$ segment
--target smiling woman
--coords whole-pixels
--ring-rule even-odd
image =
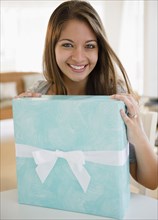
[[[88,0],[98,12],[103,22],[103,24],[106,28],[108,38],[112,46],[123,62],[128,74],[133,87],[139,94],[152,97],[157,97],[157,54],[156,50],[157,46],[157,32],[156,34],[157,26],[157,1],[105,1],[101,0],[94,1]],[[14,0],[10,1],[6,0],[1,2],[1,40],[2,44],[0,49],[1,53],[1,72],[18,71],[24,71],[42,72],[42,58],[44,43],[45,33],[48,19],[53,10],[61,3],[64,2],[62,0],[44,1],[18,1]]]
[[[27,92],[19,95],[20,97],[33,96],[40,96],[41,94],[54,95],[112,95],[110,98],[123,101],[127,108],[128,115],[124,110],[119,111],[127,127],[127,134],[130,145],[130,152],[129,156],[130,160],[130,172],[136,181],[148,188],[154,189],[158,186],[157,177],[157,159],[146,135],[143,128],[140,113],[137,96],[135,94],[132,89],[126,72],[122,64],[108,42],[102,22],[98,14],[92,6],[87,1],[70,0],[72,1],[66,1],[59,5],[52,14],[49,20],[48,25],[45,42],[45,46],[43,60],[43,72],[46,78],[46,81],[39,82]],[[118,72],[121,74],[122,81],[120,80]]]
[[[67,85],[68,93],[69,94],[73,93],[70,91],[71,87],[70,85],[75,82],[79,82],[83,81],[80,83],[80,87],[78,86],[76,87],[76,91],[72,92],[78,94],[83,94],[85,93],[84,89],[87,82],[88,78],[89,75],[96,65],[98,58],[98,45],[96,37],[94,33],[88,24],[85,23],[78,20],[69,20],[65,25],[61,32],[61,34],[55,48],[56,58],[57,64],[63,74],[63,78]],[[84,35],[82,34],[84,31]]]
[[[52,14],[49,20],[46,36],[43,60],[44,74],[48,82],[52,84],[49,89],[49,93],[54,90],[53,94],[87,94],[108,95],[116,93],[117,89],[117,83],[118,77],[115,71],[115,67],[118,66],[125,82],[125,88],[128,92],[132,91],[128,81],[128,77],[120,61],[108,43],[102,22],[98,14],[92,6],[85,1],[67,1],[58,6]],[[76,87],[76,81],[77,83],[78,91],[73,91]]]

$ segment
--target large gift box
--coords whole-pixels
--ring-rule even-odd
[[[120,114],[120,109],[125,108],[124,103],[120,101],[113,100],[107,96],[43,96],[40,98],[18,98],[13,100],[14,129],[15,133],[16,149],[16,158],[18,189],[18,197],[19,203],[28,204],[89,214],[110,217],[118,219],[122,219],[128,206],[130,197],[129,182],[129,174],[128,143],[126,135],[126,128]]]

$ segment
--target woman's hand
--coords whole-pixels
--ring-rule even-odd
[[[146,135],[144,131],[140,115],[139,107],[138,102],[134,99],[132,95],[123,93],[124,94],[116,94],[111,96],[111,98],[118,100],[120,100],[124,102],[127,108],[127,113],[122,109],[120,113],[127,127],[127,133],[129,142],[134,145],[137,145],[138,141],[142,138],[146,138]]]
[[[40,97],[43,95],[40,93],[35,93],[29,92],[26,92],[22,93],[14,98],[28,97]]]
[[[140,113],[138,104],[134,98],[129,94],[115,94],[117,95],[112,95],[113,100],[114,99],[123,101],[127,107],[127,115],[122,109],[121,111],[121,115],[127,127],[127,129],[128,141],[134,145],[135,149],[136,157],[137,161],[136,166],[132,167],[135,168],[131,170],[131,173],[135,180],[137,181],[144,186],[150,189],[156,189],[158,185],[157,174],[157,170],[158,162],[157,157],[153,150],[153,146],[151,146],[146,134],[145,134],[140,116]]]

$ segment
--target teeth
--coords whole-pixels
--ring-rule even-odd
[[[77,70],[83,69],[85,66],[80,66],[70,65],[71,67]]]

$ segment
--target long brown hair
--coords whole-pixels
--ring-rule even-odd
[[[110,46],[108,42],[104,28],[100,18],[98,14],[92,6],[88,2],[81,0],[71,0],[61,3],[55,10],[50,17],[47,29],[43,59],[43,71],[45,76],[47,80],[55,85],[56,94],[67,94],[66,87],[62,78],[62,73],[57,64],[55,54],[55,47],[58,40],[59,40],[62,29],[66,22],[71,19],[77,19],[86,22],[90,27],[96,35],[99,49],[98,60],[96,66],[90,74],[87,82],[86,89],[86,95],[109,95],[117,93],[118,76],[116,68],[118,68],[122,74],[126,87],[125,89],[128,93],[132,93],[132,91],[128,77],[124,68],[117,56]]]

